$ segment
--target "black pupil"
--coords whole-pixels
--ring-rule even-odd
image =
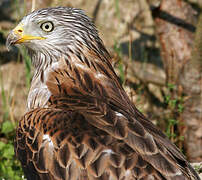
[[[45,25],[45,29],[49,29],[49,25]]]

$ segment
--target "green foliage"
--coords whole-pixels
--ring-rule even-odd
[[[20,164],[16,159],[14,153],[13,140],[15,133],[14,126],[11,122],[11,121],[6,120],[8,121],[4,121],[1,125],[0,131],[1,135],[5,138],[1,138],[0,141],[0,179],[11,180],[9,179],[16,180],[21,180],[23,176],[22,176],[23,174]]]
[[[2,179],[9,180],[21,180],[23,175],[22,170],[20,164],[15,157],[14,152],[13,140],[15,135],[15,124],[11,122],[10,111],[11,102],[11,98],[9,94],[5,91],[3,84],[3,76],[1,72],[0,75],[0,85],[2,101],[1,100],[2,106],[3,118],[1,123],[0,126],[0,180]]]
[[[184,107],[183,106],[183,98],[179,96],[173,95],[176,89],[176,86],[173,84],[168,84],[167,87],[168,92],[166,96],[165,97],[165,103],[166,103],[169,110],[170,110],[170,114],[168,116],[166,129],[166,133],[168,137],[169,137],[172,142],[177,143],[178,147],[180,146],[181,147],[182,146],[178,144],[181,144],[184,139],[184,137],[180,135],[180,130],[179,132],[180,126],[184,125],[179,121],[180,114],[182,113]]]
[[[114,50],[117,54],[118,58],[117,66],[119,71],[119,77],[121,81],[121,85],[122,84],[126,81],[125,80],[124,65],[122,61],[122,54],[120,45],[116,42],[114,44]]]
[[[173,130],[174,126],[178,124],[178,120],[174,119],[168,119],[168,123],[166,131],[167,136],[171,139],[173,138],[177,138],[175,137],[177,136]]]
[[[2,125],[1,129],[1,133],[2,133],[6,135],[7,135],[13,131],[14,131],[14,127],[12,123],[10,122],[12,121],[5,121]]]
[[[120,61],[118,63],[118,67],[120,74],[121,83],[123,84],[125,80],[124,67],[123,63]]]
[[[0,98],[2,110],[1,111],[2,115],[2,119],[0,119],[0,180],[20,180],[24,179],[23,174],[20,163],[16,158],[14,152],[14,147],[13,142],[15,135],[15,127],[16,125],[14,120],[11,116],[12,112],[12,100],[13,98],[10,93],[9,90],[5,90],[3,82],[4,77],[0,70],[0,84],[1,100]],[[26,83],[27,89],[29,89],[32,75],[31,72],[31,62],[29,57],[25,48],[20,48],[20,51],[23,57],[25,68]],[[21,19],[24,13],[20,11],[20,5],[19,0],[14,0],[14,3],[17,11],[18,19]]]

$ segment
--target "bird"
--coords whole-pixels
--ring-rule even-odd
[[[16,137],[14,143],[16,156],[20,161],[25,175],[28,180],[129,180],[199,180],[198,175],[180,151],[167,137],[163,132],[159,129],[136,108],[123,88],[118,77],[115,72],[111,63],[111,57],[99,36],[98,31],[91,19],[81,9],[66,7],[51,7],[37,10],[36,10],[25,16],[13,30],[11,30],[7,38],[6,45],[9,50],[12,45],[22,45],[26,47],[31,59],[34,68],[34,72],[27,100],[27,107],[26,112],[19,122],[16,132]]]

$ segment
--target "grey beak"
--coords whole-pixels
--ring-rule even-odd
[[[6,47],[8,51],[9,51],[12,45],[14,45],[17,40],[19,40],[19,38],[16,34],[15,35],[13,31],[11,31],[8,36],[6,42]]]

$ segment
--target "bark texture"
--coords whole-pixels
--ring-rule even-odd
[[[201,77],[201,66],[202,58],[201,60],[202,39],[201,35],[202,25],[202,19],[200,16],[199,23],[197,28],[196,39],[194,43],[194,36],[196,20],[196,13],[190,5],[181,0],[162,0],[159,6],[152,10],[153,15],[156,25],[156,32],[159,39],[160,44],[161,48],[161,55],[163,59],[164,67],[166,72],[167,78],[167,83],[173,84],[177,87],[174,92],[174,96],[185,94],[184,103],[184,110],[179,119],[184,125],[181,129],[181,135],[183,135],[186,141],[184,141],[187,153],[189,160],[193,161],[202,160],[202,110],[201,101],[202,103],[201,88],[202,84]]]
[[[187,130],[185,136],[185,137],[187,141],[187,150],[189,156],[191,160],[197,161],[201,161],[202,159],[202,13],[199,18],[195,36],[195,40],[192,53],[192,57],[191,61],[189,61],[184,65],[182,73],[180,76],[180,82],[183,88],[184,92],[188,97],[184,104],[185,109],[184,110],[184,114],[183,112],[182,117],[186,125]]]

